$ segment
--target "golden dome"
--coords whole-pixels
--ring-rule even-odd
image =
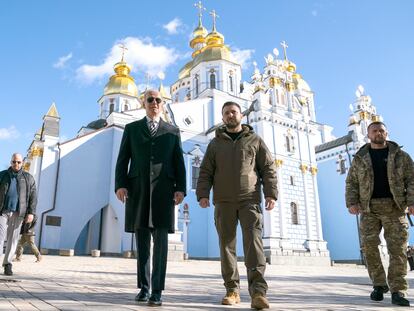
[[[200,18],[198,26],[194,29],[193,34],[193,38],[190,42],[190,47],[193,48],[198,44],[205,44],[206,42],[206,37],[208,33],[206,28],[202,25],[201,20],[201,18]]]
[[[381,118],[381,116],[379,115],[372,115],[371,118],[372,122],[378,122],[382,121]]]
[[[227,61],[235,63],[235,61],[228,47],[224,45],[223,45],[219,47],[215,46],[208,46],[199,54],[195,57],[192,63],[193,68],[197,65],[202,62],[205,62],[219,60],[227,60]]]
[[[131,68],[126,62],[122,61],[115,64],[114,67],[115,74],[110,77],[109,81],[106,85],[104,89],[104,95],[117,94],[123,94],[136,97],[138,96],[138,90],[133,78],[130,74]]]
[[[217,46],[222,46],[224,43],[224,36],[220,33],[214,30],[208,34],[206,38],[207,45],[207,49],[208,47]]]
[[[353,114],[349,119],[349,125],[352,125],[357,123],[357,120],[355,116]]]
[[[307,82],[303,79],[301,75],[297,73],[293,73],[295,74],[292,74],[293,81],[296,86],[297,89],[301,90],[305,90],[311,92],[311,89]]]
[[[286,62],[286,70],[293,73],[294,72],[296,71],[296,65],[292,62],[288,60]]]
[[[200,37],[198,36],[206,37],[206,36],[208,33],[206,28],[200,23],[199,24],[194,30],[193,33],[193,38]]]
[[[190,71],[193,67],[193,60],[190,60],[179,72],[179,78],[180,80],[186,77],[189,77],[190,75]]]

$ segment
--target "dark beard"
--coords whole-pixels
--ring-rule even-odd
[[[226,127],[229,129],[233,129],[239,126],[241,122],[237,122],[236,120],[231,120],[226,123]]]
[[[387,140],[384,138],[376,138],[370,141],[372,142],[372,143],[380,145],[385,144],[383,143]]]

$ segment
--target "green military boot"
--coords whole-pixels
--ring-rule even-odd
[[[382,301],[384,298],[383,294],[389,291],[389,287],[386,285],[384,286],[376,286],[372,287],[375,289],[371,292],[370,296],[371,300],[376,301]]]
[[[392,304],[398,305],[401,306],[410,306],[410,302],[406,299],[402,293],[398,292],[394,292],[393,294],[392,292]]]

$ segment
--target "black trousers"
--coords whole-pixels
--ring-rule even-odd
[[[165,289],[165,282],[168,250],[168,228],[156,228],[152,229],[140,228],[135,231],[137,246],[138,257],[137,260],[137,284],[138,288],[150,290],[150,288],[154,291],[160,291]],[[150,261],[151,235],[153,239],[152,273],[152,276],[150,269]]]

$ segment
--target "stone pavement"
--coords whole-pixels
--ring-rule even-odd
[[[157,309],[134,303],[134,297],[137,293],[136,284],[136,263],[135,259],[49,256],[44,256],[42,262],[34,263],[35,258],[31,255],[24,255],[22,262],[13,263],[14,276],[10,277],[0,274],[0,310],[97,310],[102,311],[111,310],[152,310]],[[269,285],[268,297],[271,304],[271,310],[401,310],[405,308],[391,306],[389,293],[382,303],[371,302],[368,297],[371,289],[365,268],[353,265],[336,265],[332,267],[301,267],[272,265],[267,268],[267,278]],[[236,306],[223,306],[219,303],[224,293],[220,272],[220,265],[218,261],[199,261],[192,260],[183,262],[168,262],[167,287],[163,296],[163,305],[159,310],[206,310],[250,310],[250,300],[248,296],[244,266],[240,262],[241,282],[241,303]],[[412,288],[414,284],[413,273],[409,273],[409,281]],[[409,297],[414,299],[414,290],[409,290]]]

